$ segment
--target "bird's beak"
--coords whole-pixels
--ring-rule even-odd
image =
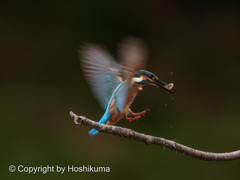
[[[156,81],[152,83],[155,85],[156,85],[156,86],[161,88],[165,90],[174,94],[176,94],[177,91],[174,89],[173,88],[174,84],[172,83],[170,83],[168,84],[158,79],[159,80],[154,80]]]

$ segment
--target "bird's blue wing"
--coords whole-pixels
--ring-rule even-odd
[[[129,88],[129,82],[127,79],[126,82],[125,80],[117,90],[115,94],[115,112],[116,114],[123,113],[126,105],[127,99]]]
[[[91,87],[92,90],[95,96],[98,100],[102,108],[105,110],[112,94],[117,85],[121,83],[121,82],[118,78],[118,74],[119,70],[121,67],[121,65],[117,63],[111,55],[104,49],[103,48],[96,45],[87,45],[82,48],[82,51],[79,51],[81,61],[82,68],[86,78]]]
[[[122,82],[115,88],[115,89],[111,96],[110,100],[109,100],[107,108],[103,116],[100,120],[99,123],[106,124],[107,122],[107,121],[111,120],[112,116],[112,114],[110,114],[110,106],[112,102],[112,101],[116,99],[116,94],[119,90],[122,91],[121,86],[122,88],[122,85],[126,84],[126,81]],[[93,129],[89,131],[89,134],[92,135],[97,135],[95,134],[99,133],[99,131],[95,129]]]

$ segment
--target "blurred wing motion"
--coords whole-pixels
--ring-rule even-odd
[[[100,104],[103,109],[106,109],[107,106],[113,91],[119,83],[121,83],[119,79],[118,78],[118,72],[121,67],[117,62],[115,62],[113,58],[107,51],[100,47],[96,45],[87,45],[83,47],[82,51],[79,52],[81,61],[81,64],[86,78],[90,85],[93,92],[95,96],[98,100]]]
[[[123,79],[124,80],[128,78],[133,76],[133,74],[139,70],[144,69],[146,68],[147,56],[148,56],[147,49],[145,45],[140,39],[136,38],[128,37],[120,44],[119,51],[119,56],[121,63],[123,66],[123,68],[121,70],[121,75]]]
[[[119,56],[121,63],[121,65],[117,63],[111,55],[104,49],[96,45],[88,45],[84,46],[82,51],[80,51],[80,57],[82,66],[85,76],[89,83],[93,92],[104,110],[106,109],[112,95],[115,89],[119,84],[127,79],[132,78],[135,72],[141,69],[145,69],[147,57],[147,53],[146,48],[143,42],[136,38],[127,38],[120,44],[119,51]],[[116,102],[115,107],[116,115],[118,112],[122,113],[126,104],[126,100],[130,83],[132,81],[126,81],[115,91],[116,95],[114,99]]]

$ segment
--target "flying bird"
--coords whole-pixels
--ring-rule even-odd
[[[79,52],[80,62],[85,76],[95,96],[104,110],[106,111],[98,123],[113,125],[119,121],[120,119],[125,117],[130,122],[141,118],[147,111],[145,110],[141,112],[137,113],[132,112],[130,108],[129,108],[134,100],[139,90],[142,90],[142,87],[146,85],[154,85],[174,94],[177,92],[173,87],[173,83],[168,84],[162,81],[154,74],[145,70],[148,56],[146,45],[139,38],[127,37],[119,46],[118,54],[119,56],[119,63],[115,61],[109,52],[104,48],[98,45],[90,44],[83,46]],[[93,129],[89,131],[89,135],[96,135],[100,131]]]

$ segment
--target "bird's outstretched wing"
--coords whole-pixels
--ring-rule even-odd
[[[118,50],[120,62],[123,65],[121,70],[120,72],[123,79],[124,80],[133,76],[133,74],[139,70],[144,69],[146,68],[146,64],[148,56],[148,54],[146,46],[140,39],[131,37],[127,37],[129,38],[125,38],[123,42],[119,45],[119,52]]]
[[[98,100],[103,109],[105,110],[108,104],[112,94],[115,89],[121,82],[132,78],[135,72],[142,69],[145,69],[146,65],[147,57],[147,50],[145,45],[140,39],[136,38],[128,37],[120,44],[119,49],[119,57],[121,65],[117,63],[107,50],[99,46],[95,45],[85,45],[82,49],[82,51],[79,51],[81,62],[82,68],[86,78],[88,81],[95,96]],[[127,92],[131,81],[127,81],[116,93],[117,94],[116,103],[116,111],[122,112],[126,103]]]
[[[90,85],[93,92],[95,96],[98,100],[102,108],[105,110],[112,94],[114,90],[117,86],[121,82],[118,77],[118,73],[121,67],[108,52],[108,51],[103,48],[96,45],[85,45],[82,49],[82,51],[79,51],[79,55],[81,60],[80,62],[82,66],[83,71],[87,80]]]

